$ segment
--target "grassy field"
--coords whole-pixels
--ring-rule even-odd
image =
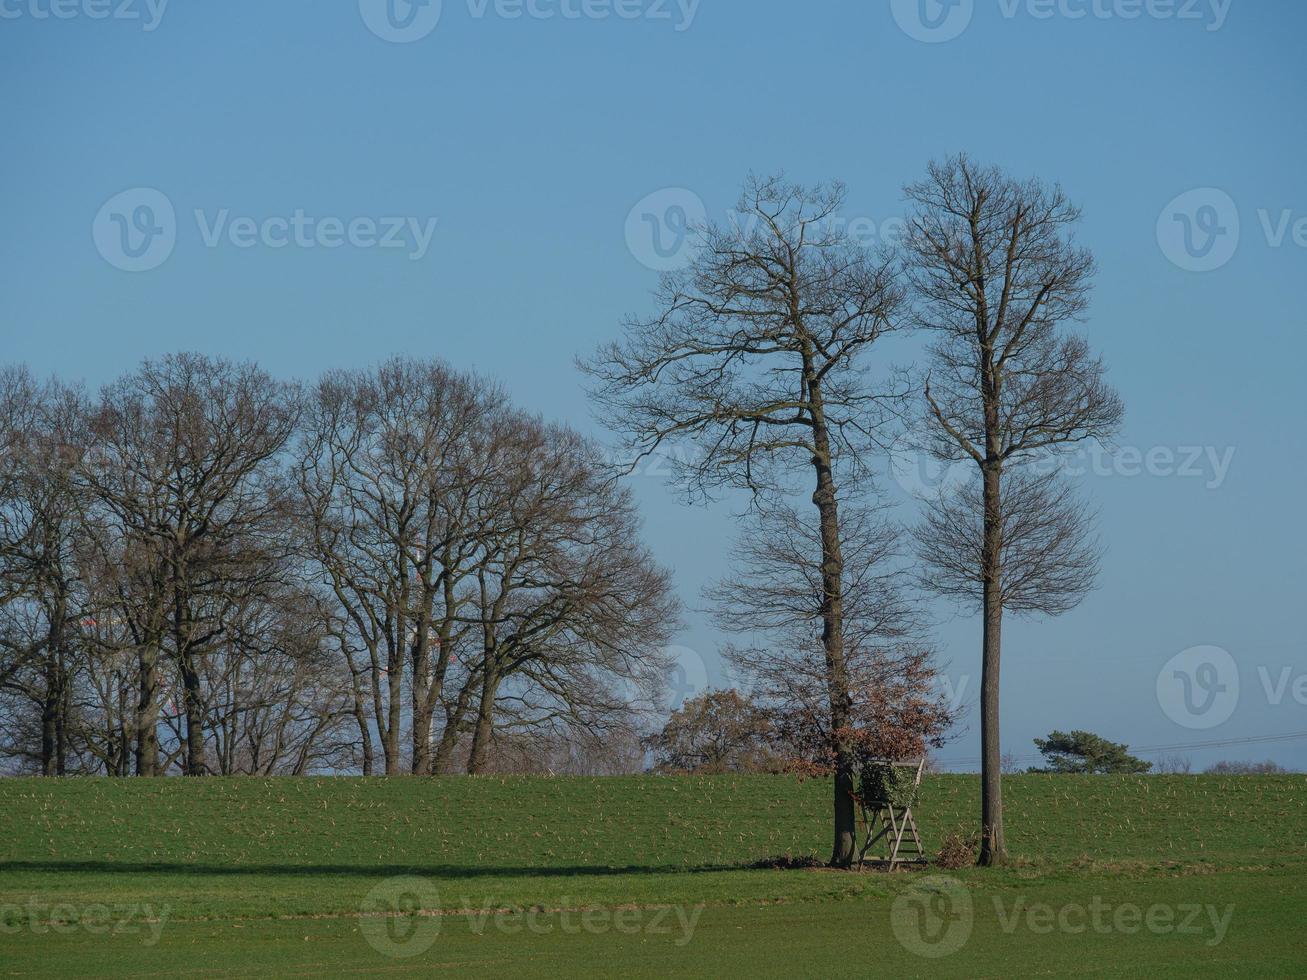
[[[829,786],[780,777],[618,778],[0,781],[0,967],[4,975],[431,973],[515,975],[538,972],[642,975],[1138,975],[1292,975],[1307,972],[1307,957],[1297,932],[1307,900],[1307,777],[1073,777],[1017,776],[1005,781],[1012,866],[999,871],[864,873],[749,868],[772,854],[826,856]],[[978,787],[974,776],[929,778],[917,811],[931,853],[944,833],[974,824]]]

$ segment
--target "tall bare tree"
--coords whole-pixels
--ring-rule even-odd
[[[365,759],[370,758],[371,730],[376,730],[386,774],[404,772],[402,737],[406,724],[410,735],[409,767],[419,776],[432,773],[432,718],[466,631],[460,616],[479,558],[476,499],[493,475],[496,407],[505,397],[497,387],[481,378],[456,372],[443,363],[394,358],[374,369],[329,373],[319,382],[308,411],[296,468],[306,552],[337,609],[332,629],[355,678]]]
[[[1094,270],[1092,255],[1074,242],[1073,229],[1081,216],[1059,187],[1012,178],[996,168],[978,166],[964,155],[930,165],[926,178],[905,188],[913,207],[903,244],[918,325],[932,332],[929,373],[924,389],[930,451],[943,460],[973,461],[980,475],[974,501],[946,500],[936,506],[919,536],[929,566],[923,582],[939,594],[979,603],[982,616],[982,840],[980,864],[995,864],[1005,860],[999,726],[1001,633],[1004,605],[1016,611],[1058,613],[1075,604],[1093,579],[1092,547],[1083,542],[1087,522],[1066,493],[1047,480],[1024,478],[1004,489],[1011,470],[1081,441],[1111,437],[1124,415],[1120,399],[1104,380],[1104,368],[1081,336],[1062,329],[1085,313]]]
[[[117,615],[127,622],[139,660],[139,697],[136,722],[138,775],[161,774],[158,740],[160,658],[166,655],[177,669],[184,717],[184,771],[191,775],[205,774],[205,697],[202,687],[202,658],[228,630],[229,612],[280,574],[277,526],[285,506],[277,460],[295,428],[296,413],[287,388],[256,367],[192,354],[179,354],[145,362],[139,370],[106,387],[92,417],[83,478],[99,509],[95,522],[107,557],[121,569]]]
[[[639,521],[629,491],[615,487],[598,449],[573,431],[524,416],[516,416],[501,485],[486,499],[491,509],[482,523],[483,561],[479,564],[472,617],[482,643],[477,668],[479,691],[467,771],[485,771],[492,733],[497,724],[522,738],[525,734],[624,731],[632,727],[633,709],[652,700],[651,690],[670,668],[660,652],[679,623],[679,608],[667,571],[658,567],[639,538]]]
[[[55,381],[37,382],[25,368],[0,371],[0,688],[32,704],[40,715],[39,747],[31,746],[42,775],[65,775],[72,738],[72,690],[79,619],[86,611],[87,597],[76,554],[81,536],[81,500],[73,477],[81,451],[78,443],[86,408],[81,392]]]
[[[863,468],[896,393],[868,381],[867,348],[895,326],[901,298],[889,265],[843,235],[834,220],[845,198],[839,183],[803,189],[780,180],[750,178],[744,188],[734,224],[701,228],[700,247],[688,268],[663,276],[652,317],[628,320],[625,336],[582,365],[596,381],[592,395],[603,420],[627,437],[626,448],[636,461],[669,442],[690,442],[695,453],[673,455],[675,473],[692,493],[707,495],[720,488],[793,491],[796,477],[806,472],[820,525],[822,586],[819,619],[834,768],[832,865],[849,866],[854,856],[853,748],[837,734],[846,729],[851,706],[844,625],[844,564],[839,495],[840,481]]]

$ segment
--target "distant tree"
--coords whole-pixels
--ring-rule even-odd
[[[1231,775],[1264,775],[1287,774],[1289,770],[1272,761],[1257,763],[1249,761],[1220,761],[1207,769],[1206,772],[1210,774]]]
[[[1054,773],[1109,774],[1143,773],[1152,770],[1152,763],[1130,756],[1127,744],[1111,742],[1093,733],[1078,730],[1068,733],[1053,731],[1047,739],[1035,739],[1034,742],[1049,764],[1047,768],[1034,768],[1031,772]]]
[[[672,458],[675,473],[690,493],[703,496],[722,488],[746,488],[754,493],[807,491],[820,524],[820,603],[815,622],[821,636],[824,697],[834,766],[832,865],[849,867],[855,850],[854,747],[841,737],[849,728],[851,685],[844,627],[845,559],[840,511],[841,486],[866,465],[869,452],[884,443],[887,408],[896,407],[895,393],[869,375],[868,353],[877,340],[898,326],[901,295],[890,264],[851,240],[834,221],[845,197],[839,183],[803,189],[778,179],[749,179],[743,191],[735,221],[701,228],[701,246],[688,268],[663,276],[652,316],[629,320],[625,337],[582,366],[597,380],[592,395],[604,421],[625,435],[633,464],[670,443],[691,444],[695,453]]]
[[[1158,774],[1184,775],[1190,773],[1192,769],[1192,763],[1187,757],[1176,754],[1164,756],[1155,763],[1152,771]]]
[[[725,691],[710,691],[686,701],[681,708],[675,711],[661,730],[645,739],[645,747],[654,753],[654,770],[660,772],[725,773],[770,772],[780,768],[780,760],[771,745],[771,725],[766,713],[753,705],[732,688]]]
[[[1081,337],[1062,328],[1084,315],[1094,270],[1092,255],[1074,242],[1073,229],[1081,215],[1059,188],[1036,181],[1022,181],[959,156],[931,165],[925,178],[905,189],[913,208],[902,244],[916,324],[934,335],[924,390],[925,448],[941,460],[974,463],[980,486],[966,486],[931,508],[921,534],[924,587],[978,609],[982,615],[981,737],[982,749],[982,866],[1005,860],[999,727],[1001,629],[1004,610],[1056,614],[1076,605],[1093,580],[1094,551],[1085,534],[1089,522],[1071,494],[1051,472],[1042,477],[1018,470],[1024,464],[1052,461],[1060,448],[1089,439],[1105,439],[1118,428],[1123,412],[1120,400],[1104,380],[1104,368]]]

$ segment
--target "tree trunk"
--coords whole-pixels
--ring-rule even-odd
[[[468,763],[468,775],[480,774],[484,768],[492,731],[494,706],[499,679],[498,673],[488,661],[482,687],[481,696]]]
[[[369,729],[366,715],[361,702],[356,697],[354,716],[360,732],[360,744],[362,755],[362,775],[366,777],[373,775],[374,761],[374,752],[371,733]]]
[[[402,696],[403,658],[392,654],[389,661],[389,669],[387,673],[388,696],[387,705],[387,727],[383,737],[383,751],[385,762],[385,775],[390,776],[401,775],[400,738],[403,711]]]
[[[411,714],[411,771],[414,776],[431,775],[431,732],[433,709],[430,695],[434,680],[429,676],[431,665],[429,627],[425,621],[419,621],[420,631],[412,649]]]
[[[415,699],[412,738],[412,774],[418,776],[431,775],[431,729],[433,713],[431,709]]]
[[[983,468],[984,518],[982,562],[984,579],[983,612],[981,704],[982,778],[982,840],[978,864],[985,866],[999,865],[1006,861],[1001,782],[1001,753],[999,719],[1002,606],[1001,583],[1001,524],[1000,491],[1001,472],[997,466],[988,465]]]
[[[41,764],[43,776],[58,776],[59,711],[63,701],[58,666],[54,657],[50,656],[46,663],[45,689],[41,704],[42,710]]]
[[[158,711],[157,696],[158,691],[157,650],[141,650],[138,669],[138,699],[135,714],[135,766],[137,775],[150,777],[159,775]]]
[[[186,721],[186,739],[185,774],[189,776],[201,776],[206,774],[207,768],[205,758],[203,711],[199,676],[190,653],[186,653],[181,668],[183,684],[184,709]]]
[[[45,690],[42,702],[42,735],[41,756],[42,774],[46,776],[60,776],[66,773],[66,722],[70,696],[66,671],[64,667],[63,648],[64,602],[59,597],[50,613],[50,626],[48,631],[45,670]]]
[[[816,485],[812,499],[819,512],[822,553],[821,571],[823,586],[822,619],[822,639],[826,661],[832,745],[835,766],[833,810],[834,826],[833,846],[830,865],[844,869],[852,865],[856,849],[856,819],[854,797],[854,756],[846,736],[851,706],[842,632],[842,578],[843,570],[837,496],[831,462],[832,457],[819,382],[809,381],[809,392],[813,409]]]
[[[60,693],[59,708],[56,720],[55,760],[56,774],[61,777],[67,775],[67,752],[71,714],[72,693],[69,672],[62,651],[58,658],[59,687]]]
[[[464,729],[463,722],[470,699],[471,689],[470,681],[465,681],[461,687],[457,698],[451,707],[447,701],[444,707],[445,722],[432,764],[432,771],[434,775],[444,774],[450,770],[450,762]]]

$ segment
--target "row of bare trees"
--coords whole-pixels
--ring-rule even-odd
[[[673,443],[689,443],[695,451],[670,454],[682,485],[701,498],[725,489],[747,490],[752,501],[736,575],[715,594],[723,627],[770,641],[745,641],[732,655],[756,684],[754,693],[824,739],[834,785],[832,865],[849,866],[855,849],[854,777],[861,750],[888,722],[910,720],[920,735],[938,734],[942,706],[923,689],[935,670],[919,639],[911,602],[884,569],[895,538],[877,518],[873,464],[907,426],[921,451],[945,462],[973,462],[979,477],[929,502],[916,534],[916,584],[982,614],[982,864],[1004,860],[999,729],[999,677],[1002,613],[1059,613],[1077,604],[1093,582],[1097,556],[1090,513],[1057,472],[1056,452],[1078,441],[1111,437],[1122,416],[1121,404],[1081,335],[1067,329],[1085,311],[1094,262],[1073,240],[1079,213],[1057,186],[1017,179],[959,156],[931,166],[925,178],[905,188],[910,208],[904,239],[891,250],[876,252],[849,239],[839,218],[845,195],[839,183],[806,188],[775,178],[750,178],[730,222],[702,226],[689,266],[664,275],[650,315],[630,319],[622,337],[582,363],[593,379],[592,398],[634,462]],[[920,329],[931,339],[922,371],[896,371],[880,353],[891,334]]]
[[[10,368],[0,373],[0,746],[11,771],[127,775],[342,772],[427,774],[513,765],[532,749],[568,765],[577,746],[626,746],[666,667],[661,651],[680,614],[668,580],[641,542],[632,500],[612,483],[597,449],[572,431],[515,410],[494,384],[437,362],[396,359],[369,370],[332,372],[309,386],[281,382],[254,366],[182,353],[149,363],[94,394]]]

